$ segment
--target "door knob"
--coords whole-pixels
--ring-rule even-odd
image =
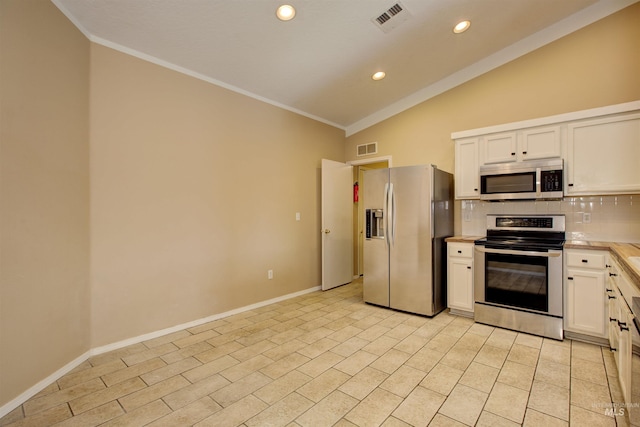
[[[330,230],[329,229],[325,229],[323,232],[326,234],[329,234],[330,232]]]

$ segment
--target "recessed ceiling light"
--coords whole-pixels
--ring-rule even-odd
[[[283,21],[287,21],[293,19],[295,16],[296,12],[294,7],[290,5],[286,4],[278,7],[276,14],[279,19]]]
[[[372,79],[377,81],[382,79],[385,78],[386,74],[386,73],[382,71],[379,71],[375,73],[371,76]]]
[[[471,25],[470,21],[466,20],[460,22],[453,28],[453,32],[457,34],[465,32],[470,26]]]

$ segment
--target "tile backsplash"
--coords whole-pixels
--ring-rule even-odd
[[[616,241],[614,242],[640,242],[640,195],[620,195],[618,196],[578,197],[567,197],[562,200],[554,201],[525,201],[503,202],[487,202],[476,200],[463,200],[461,206],[461,230],[463,235],[486,235],[486,214],[564,214],[566,218],[566,240]]]

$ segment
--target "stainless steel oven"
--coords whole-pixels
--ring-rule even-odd
[[[475,241],[474,269],[475,321],[561,340],[563,339],[563,286],[562,282],[563,248],[565,237],[565,219],[563,215],[524,216],[518,215],[487,215],[487,237]]]

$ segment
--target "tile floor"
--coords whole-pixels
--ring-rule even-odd
[[[444,312],[431,319],[363,304],[361,280],[326,292],[315,292],[93,357],[0,420],[1,426],[221,426],[515,426],[601,426],[624,425],[625,419],[605,415],[605,411],[620,394],[612,355],[608,349],[571,340],[561,342],[487,326]]]

